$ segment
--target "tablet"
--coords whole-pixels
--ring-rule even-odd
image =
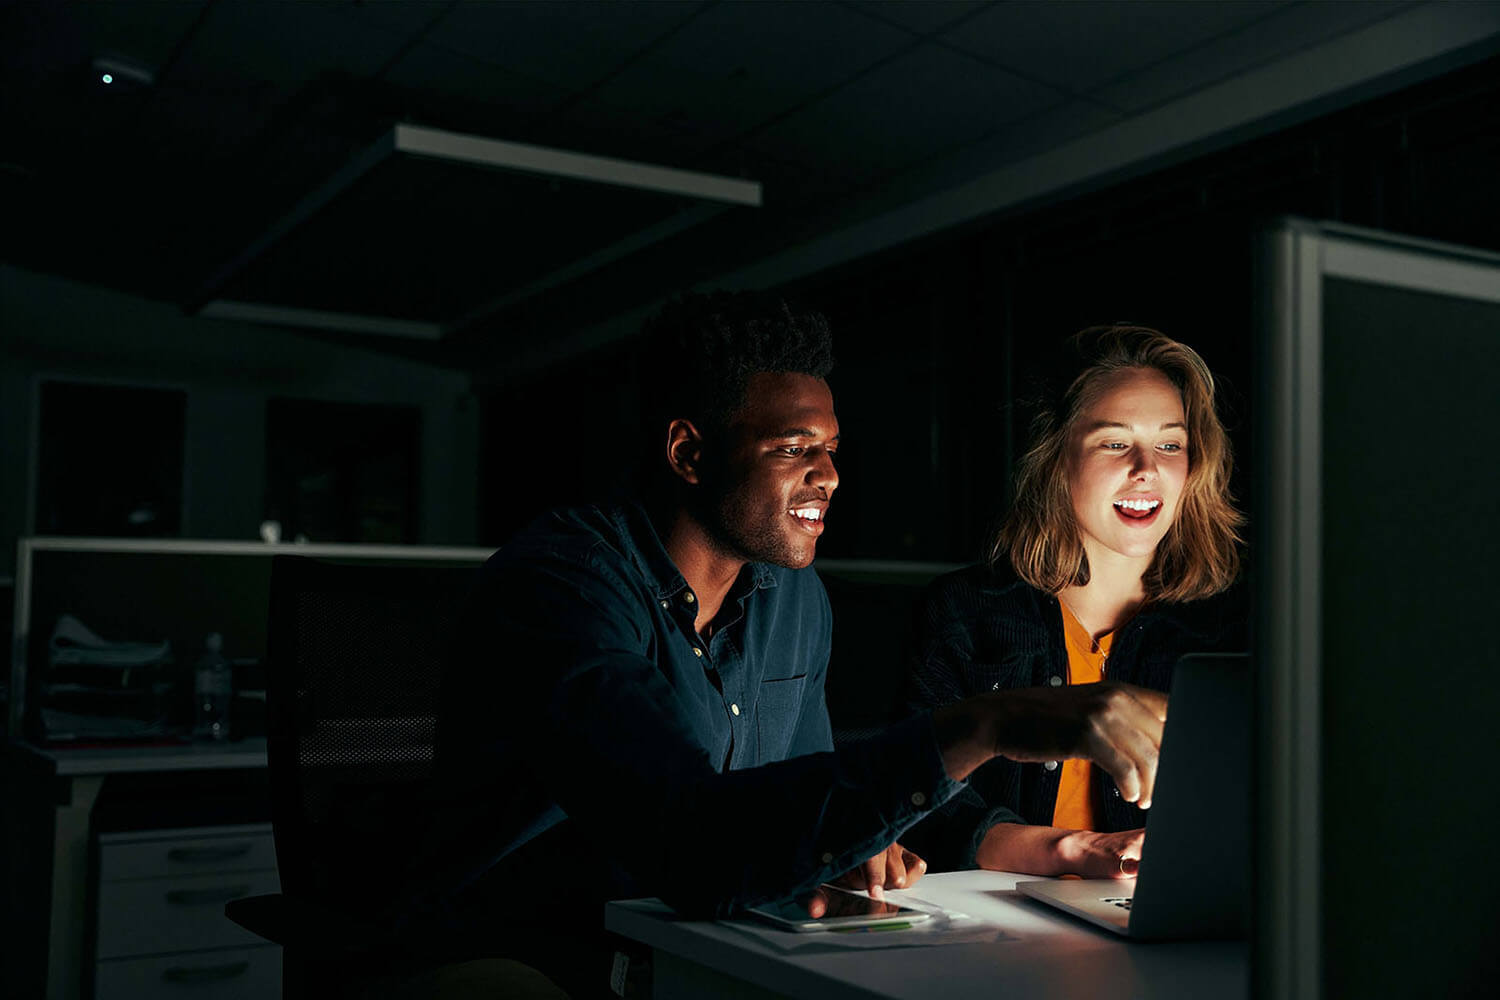
[[[807,898],[750,908],[750,913],[782,928],[799,932],[869,928],[895,930],[929,919],[931,914],[889,901],[870,898],[867,893],[851,891],[824,883],[818,890],[827,898],[828,906],[824,916],[815,918],[809,916],[806,903]]]

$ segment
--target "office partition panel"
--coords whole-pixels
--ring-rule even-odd
[[[1500,595],[1493,571],[1500,560],[1500,457],[1492,444],[1500,382],[1500,255],[1332,225],[1285,219],[1264,234],[1260,288],[1263,336],[1257,370],[1255,641],[1260,663],[1256,960],[1257,996],[1465,995],[1496,979],[1497,910],[1486,892],[1486,855],[1500,816],[1492,769],[1496,742],[1492,706],[1500,701],[1500,654],[1489,638]]]

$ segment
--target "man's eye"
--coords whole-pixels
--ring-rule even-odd
[[[797,457],[804,453],[805,448],[801,446],[785,446],[777,449],[782,453],[791,457]]]

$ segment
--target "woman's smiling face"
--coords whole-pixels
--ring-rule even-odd
[[[1175,519],[1189,467],[1189,446],[1182,395],[1160,370],[1135,367],[1104,376],[1091,402],[1081,411],[1069,444],[1068,480],[1073,508],[1083,544],[1092,564],[1113,554],[1147,563]]]

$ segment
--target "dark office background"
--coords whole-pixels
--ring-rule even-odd
[[[825,558],[970,562],[1007,500],[1010,470],[1025,437],[1027,379],[1058,340],[1084,325],[1123,320],[1155,326],[1197,347],[1217,374],[1239,464],[1236,493],[1251,498],[1254,232],[1285,213],[1500,251],[1500,40],[1492,3],[1337,2],[1071,3],[932,2],[430,3],[19,2],[0,4],[0,631],[11,633],[17,536],[31,534],[256,540],[264,520],[278,520],[285,540],[498,546],[546,507],[596,496],[624,478],[640,433],[633,328],[676,289],[767,285],[828,316],[835,331],[842,482],[819,553]],[[485,169],[381,150],[398,122],[763,182],[764,204],[712,210],[691,198]],[[891,237],[902,211],[1066,149],[1091,151],[1104,165],[1053,158],[1065,181],[1030,180],[952,223]],[[1262,95],[1222,93],[1253,77],[1279,96],[1231,128],[1161,120],[1236,114]],[[118,816],[138,801],[157,823],[176,787],[106,795],[103,812]],[[1160,149],[1138,138],[1118,157],[1097,136],[1121,135],[1150,118]],[[258,656],[256,625],[220,615],[227,642]],[[831,698],[854,706],[868,674],[832,677]],[[835,644],[860,659],[888,653],[874,632]],[[889,589],[864,595],[871,620],[898,621]],[[112,639],[159,639],[105,615],[92,621]],[[38,876],[18,854],[4,859],[7,887]]]
[[[1238,70],[1421,16],[1463,18],[1468,5],[1268,3],[1017,5],[1001,4],[324,4],[300,8],[297,33],[251,4],[7,4],[1,121],[11,140],[0,182],[5,207],[4,440],[4,531],[255,539],[262,519],[280,520],[285,538],[497,545],[543,508],[600,494],[622,475],[639,429],[630,329],[674,289],[714,286],[870,207],[889,209],[970,177],[977,162],[1008,163],[1135,114],[1152,114]],[[1219,375],[1235,445],[1249,459],[1252,233],[1285,212],[1481,247],[1500,247],[1500,59],[1494,34],[1480,34],[1436,57],[1226,133],[1100,173],[922,237],[894,240],[772,282],[789,296],[828,315],[835,331],[843,482],[820,552],[826,557],[969,561],[1006,501],[1009,470],[1024,434],[1026,378],[1052,343],[1083,325],[1124,319],[1155,326],[1196,346]],[[400,121],[762,180],[764,205],[709,213],[681,198],[369,152]],[[842,155],[829,130],[856,107],[879,106],[901,136],[850,130],[859,152]],[[187,404],[159,417],[115,398],[130,391]],[[573,273],[570,263],[647,231],[655,237]],[[271,308],[271,320],[215,311],[225,303]],[[181,432],[129,431],[132,422],[181,420]],[[76,407],[48,403],[63,392],[88,398]],[[407,326],[372,334],[370,316]]]
[[[1161,171],[971,226],[808,277],[784,287],[790,298],[827,313],[836,334],[837,369],[831,379],[845,439],[840,450],[841,486],[819,554],[840,557],[972,561],[1006,500],[1010,465],[1025,438],[1027,374],[1041,364],[1049,345],[1085,325],[1122,320],[1152,325],[1197,347],[1219,377],[1224,409],[1240,462],[1235,492],[1248,503],[1251,399],[1253,237],[1259,226],[1278,215],[1295,214],[1483,248],[1500,249],[1500,201],[1492,189],[1500,170],[1500,60],[1493,60]],[[539,377],[483,390],[479,531],[485,542],[501,542],[525,520],[554,504],[589,497],[622,476],[631,456],[635,398],[624,373],[639,362],[625,346],[571,363]]]

